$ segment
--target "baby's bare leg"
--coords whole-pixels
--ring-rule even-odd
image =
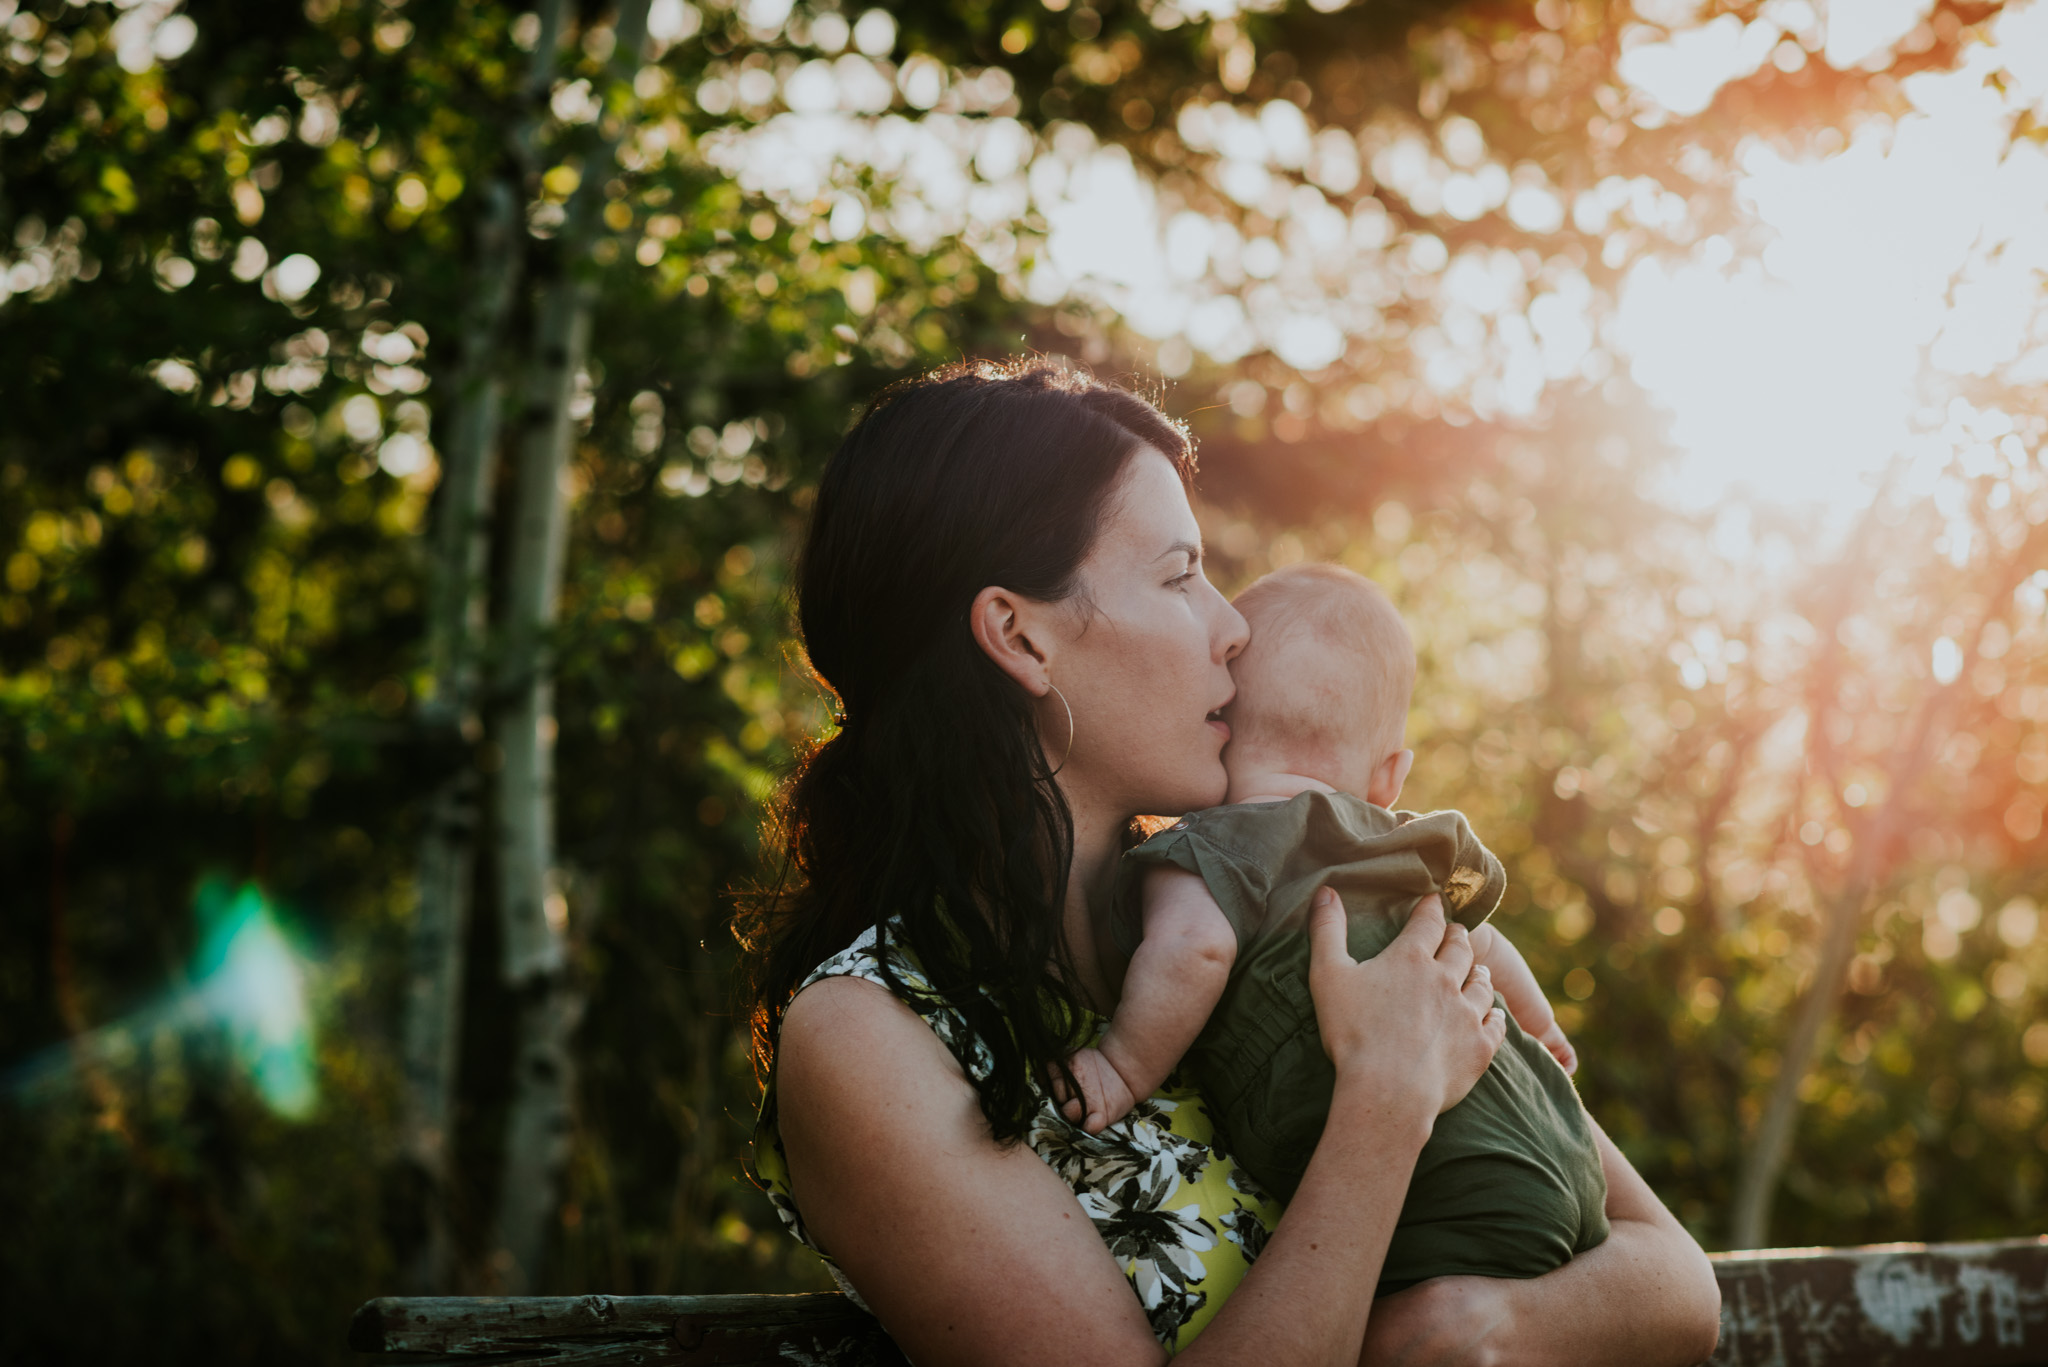
[[[1539,987],[1528,964],[1511,942],[1490,924],[1484,924],[1471,933],[1476,962],[1486,965],[1510,1014],[1525,1033],[1544,1045],[1567,1073],[1574,1073],[1577,1065],[1576,1053],[1557,1021],[1553,1009]]]

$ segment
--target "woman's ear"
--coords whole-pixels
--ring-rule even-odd
[[[1044,648],[1047,624],[1041,611],[1046,605],[992,585],[978,592],[969,613],[970,627],[978,645],[992,661],[1034,697],[1043,697],[1049,688],[1049,658]]]

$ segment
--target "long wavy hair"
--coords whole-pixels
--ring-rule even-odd
[[[1064,1072],[1081,1027],[1062,915],[1072,863],[1073,820],[1041,744],[1031,696],[987,657],[971,635],[968,612],[980,589],[994,584],[1039,601],[1065,601],[1082,590],[1079,572],[1132,455],[1151,446],[1191,479],[1194,459],[1186,431],[1142,398],[1055,363],[961,362],[891,386],[870,402],[825,469],[798,568],[798,619],[811,670],[839,701],[839,729],[807,750],[770,811],[764,834],[771,872],[741,904],[736,922],[757,1073],[770,1077],[784,1010],[806,974],[868,930],[911,953],[937,996],[959,1012],[993,1056],[986,1071],[969,1066],[982,1111],[999,1143],[1023,1137],[1036,1107],[1031,1082]],[[895,991],[916,995],[879,957]]]

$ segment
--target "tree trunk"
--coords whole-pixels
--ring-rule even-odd
[[[1957,685],[1951,682],[1923,696],[1910,729],[1888,768],[1885,805],[1861,832],[1842,892],[1833,902],[1816,976],[1800,1008],[1762,1117],[1739,1172],[1734,1200],[1732,1247],[1744,1250],[1768,1246],[1771,1205],[1792,1145],[1802,1104],[1798,1093],[1816,1055],[1824,1031],[1841,998],[1865,906],[1886,877],[1894,846],[1907,826],[1912,796],[1932,757],[1944,701]],[[2027,560],[2016,557],[2012,565],[2001,566],[2000,585],[1986,600],[1995,605],[2009,596]],[[1959,677],[1966,677],[1977,658],[1984,629],[1997,611],[1995,607],[1976,624]]]
[[[595,292],[587,258],[600,228],[603,186],[616,148],[617,132],[607,131],[590,153],[558,238],[559,274],[543,286],[536,311],[505,601],[498,738],[505,758],[499,782],[497,855],[504,979],[519,1001],[514,1079],[498,1208],[496,1261],[505,1293],[518,1295],[539,1284],[571,1135],[574,1074],[571,1038],[583,1006],[569,971],[567,943],[568,904],[555,864],[553,770],[555,731],[551,647],[568,527],[563,485],[575,432],[569,404],[586,357]],[[648,0],[625,0],[617,17],[610,83],[631,82],[645,37]]]
[[[1832,905],[1820,962],[1781,1059],[1780,1070],[1739,1175],[1734,1204],[1732,1247],[1739,1249],[1767,1247],[1770,1208],[1791,1147],[1801,1107],[1800,1088],[1818,1050],[1820,1039],[1840,1000],[1871,884],[1867,876],[1853,880]]]
[[[530,63],[509,156],[499,175],[485,190],[476,235],[471,300],[461,342],[461,373],[443,456],[444,470],[431,554],[427,648],[431,689],[416,709],[420,730],[432,743],[450,747],[476,740],[480,648],[486,623],[488,533],[503,401],[503,333],[523,269],[522,180],[531,172],[531,147],[548,89],[563,3],[555,0],[544,17],[545,32]],[[481,776],[473,764],[463,761],[432,791],[426,803],[417,870],[417,901],[410,933],[403,1038],[406,1097],[402,1147],[415,1176],[424,1232],[401,1273],[408,1288],[427,1294],[450,1291],[455,1259],[449,1223],[450,1162],[459,1052],[463,969],[480,821]]]

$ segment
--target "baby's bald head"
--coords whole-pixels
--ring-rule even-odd
[[[1300,564],[1267,574],[1233,600],[1251,627],[1250,642],[1231,667],[1239,690],[1231,708],[1232,742],[1224,757],[1236,791],[1240,766],[1263,765],[1270,771],[1305,775],[1363,796],[1366,776],[1387,756],[1399,750],[1416,672],[1413,644],[1399,615],[1378,585],[1350,570],[1330,564]]]

